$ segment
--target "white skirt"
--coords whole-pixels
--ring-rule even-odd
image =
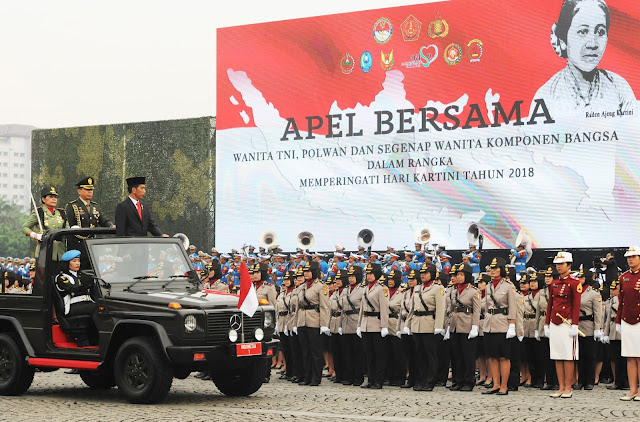
[[[578,360],[579,356],[578,340],[577,337],[569,337],[570,326],[564,323],[557,325],[552,323],[549,325],[550,331],[549,343],[550,351],[550,359],[555,360],[569,361],[574,360]]]
[[[621,357],[640,357],[640,323],[634,324],[634,325],[626,323],[625,321],[621,321]]]

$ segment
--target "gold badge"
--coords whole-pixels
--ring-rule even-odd
[[[582,284],[578,284],[576,292],[581,294],[583,291],[583,289]]]
[[[429,23],[428,30],[428,34],[431,38],[442,37],[446,37],[449,31],[449,27],[446,21],[442,19],[439,11],[436,16],[436,20]]]
[[[442,289],[440,291],[442,296],[446,295],[445,294],[445,292],[444,288],[440,288]]]
[[[389,292],[387,288],[384,288],[383,291],[384,296],[387,297]]]
[[[92,178],[88,178],[88,184],[91,185],[93,184]]]
[[[327,295],[328,291],[328,287],[324,287],[323,292],[324,295]]]

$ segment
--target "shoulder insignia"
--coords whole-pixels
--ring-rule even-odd
[[[389,293],[388,287],[387,289],[386,286],[383,290],[383,293],[385,297],[387,297]]]
[[[598,294],[598,300],[599,302],[602,301],[602,298],[600,294]]]
[[[479,293],[478,292],[477,296],[480,301],[481,299],[481,294]]]
[[[55,208],[60,211],[65,211],[65,209],[63,208]]]
[[[513,290],[516,295],[518,293],[515,287],[516,286],[513,286]]]
[[[96,204],[98,203],[94,201],[90,201],[90,203],[98,205]]]
[[[440,292],[443,297],[445,294],[445,289],[442,287],[441,286]]]
[[[576,291],[581,294],[583,291],[583,289],[582,284],[578,283]]]
[[[524,297],[521,297],[521,304],[524,305]]]
[[[325,286],[323,289],[323,295],[327,295],[328,291],[328,287]]]
[[[62,282],[65,283],[69,283],[69,280],[67,276],[63,275],[61,277],[60,275],[60,280],[64,281]]]
[[[71,201],[69,201],[68,204],[73,204],[77,202],[77,199]]]

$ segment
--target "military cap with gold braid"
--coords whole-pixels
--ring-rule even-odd
[[[59,195],[56,190],[55,187],[51,186],[47,187],[46,187],[41,190],[41,198],[43,198],[49,195],[52,195],[57,197]]]
[[[94,178],[89,176],[84,178],[77,182],[75,186],[78,188],[83,188],[89,190],[93,190],[94,188]]]

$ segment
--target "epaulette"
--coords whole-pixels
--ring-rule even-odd
[[[90,202],[89,200],[90,203],[98,205],[97,204],[97,202],[91,200]]]
[[[55,208],[60,211],[65,211],[65,209],[63,208]]]
[[[75,199],[73,200],[68,202],[67,204],[72,204],[77,202],[78,200],[79,199]]]

